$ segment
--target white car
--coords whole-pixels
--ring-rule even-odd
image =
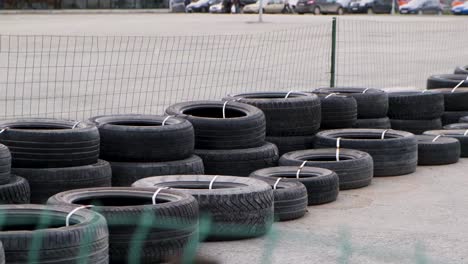
[[[257,3],[251,4],[244,6],[243,11],[245,13],[258,13],[259,11],[259,1],[255,2]],[[267,4],[268,0],[263,0],[263,6],[264,8]]]
[[[211,6],[210,7],[209,12],[212,13],[223,13],[223,6],[222,2],[215,4]]]

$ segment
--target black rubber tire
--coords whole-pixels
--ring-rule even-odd
[[[194,102],[186,102],[173,105],[166,109],[167,114],[177,116],[186,119],[192,123],[195,131],[195,148],[200,149],[236,149],[256,147],[260,146],[264,143],[266,127],[265,116],[261,110],[251,105],[235,102],[231,102],[227,103],[225,108],[226,118],[222,117],[224,102],[220,101],[196,101]]]
[[[276,166],[279,158],[278,148],[273,143],[265,142],[262,146],[255,148],[224,150],[214,150],[196,149],[194,153],[202,158],[204,166],[205,174],[211,175],[247,176],[252,172],[259,169]]]
[[[460,143],[460,157],[468,157],[468,135],[466,136],[464,135],[466,131],[467,130],[430,130],[432,131],[428,131],[424,132],[424,135],[429,135],[433,136],[442,135],[453,138],[457,139]]]
[[[383,118],[365,119],[357,119],[355,124],[354,127],[355,128],[363,128],[382,129],[390,129],[391,127],[391,123],[389,118],[387,117],[381,117]]]
[[[322,116],[321,129],[348,128],[352,127],[356,123],[357,117],[357,105],[356,101],[353,97],[349,96],[339,95],[325,94],[319,93],[321,94],[317,94],[321,100],[321,108]]]
[[[339,179],[340,190],[361,188],[370,185],[373,177],[373,162],[372,158],[368,153],[356,150],[346,149],[340,149],[339,156],[341,160],[336,162],[336,148],[331,149],[318,149],[290,152],[282,156],[279,161],[279,166],[299,166],[306,160],[305,166],[323,168],[334,171],[338,175]]]
[[[171,190],[161,190],[156,197],[157,204],[152,205],[152,198],[155,192],[153,189],[128,187],[109,187],[105,188],[96,188],[78,189],[59,193],[51,197],[47,203],[51,205],[68,205],[76,207],[92,204],[96,207],[89,208],[103,215],[106,219],[109,230],[109,249],[110,263],[122,264],[127,263],[159,263],[182,254],[185,246],[190,242],[198,240],[198,204],[194,197],[179,191]],[[137,249],[142,253],[137,257],[131,255],[132,249],[131,243],[141,243]],[[143,229],[147,232],[144,237],[135,242],[135,233]],[[145,221],[151,225],[142,228],[141,224]]]
[[[388,97],[387,93],[381,90],[369,88],[353,87],[336,87],[332,88],[320,88],[313,91],[319,93],[337,93],[352,96],[356,100],[357,104],[357,109],[358,119],[371,119],[382,118],[387,116],[388,108]]]
[[[459,122],[464,123],[468,123],[468,115],[464,116],[460,118],[459,117]]]
[[[315,146],[318,148],[336,148],[337,137],[341,137],[340,146],[343,148],[354,149],[366,152],[373,158],[374,164],[374,176],[395,176],[409,174],[415,171],[417,166],[417,141],[414,134],[402,131],[390,130],[386,132],[384,140],[380,140],[381,136],[385,130],[381,129],[343,129],[339,130],[331,130],[319,132],[316,136]]]
[[[81,188],[102,187],[110,187],[112,174],[110,164],[106,161],[102,160],[98,160],[98,162],[92,165],[79,166],[63,168],[46,168],[42,169],[20,168],[12,168],[12,173],[20,176],[26,179],[29,183],[31,190],[31,203],[45,203],[49,197],[57,193],[69,190]]]
[[[213,180],[214,176],[208,175],[179,175],[175,176],[164,176],[145,178],[134,183],[134,187],[152,188],[167,187],[180,190],[195,197],[199,204],[200,214],[210,217],[212,221],[207,239],[210,240],[228,240],[255,237],[263,235],[267,233],[271,227],[273,221],[274,211],[273,206],[274,202],[273,191],[271,187],[266,183],[255,179],[243,177],[222,176],[218,176],[213,185],[213,189],[209,190],[209,183]]]
[[[403,91],[399,92],[389,92],[389,106],[388,117],[391,119],[414,120],[427,120],[440,118],[443,114],[444,110],[444,98],[442,94],[438,92],[426,91]]]
[[[11,167],[11,155],[9,149],[4,145],[0,144],[0,185],[8,183],[10,179]]]
[[[336,200],[339,192],[339,179],[336,173],[327,169],[308,167],[304,167],[300,172],[299,179],[296,178],[296,174],[298,170],[298,166],[292,167],[286,167],[273,167],[260,170],[254,172],[249,176],[254,178],[261,177],[267,177],[276,179],[279,178],[285,178],[284,181],[300,182],[307,188],[308,201],[308,205],[318,205],[332,202]]]
[[[442,129],[442,122],[440,118],[436,118],[438,119],[428,120],[404,120],[392,119],[391,121],[391,125],[392,129],[410,132],[414,134],[421,134],[426,131],[431,130],[435,130]]]
[[[112,186],[120,186],[122,187],[129,186],[136,181],[147,177],[167,175],[194,174],[204,174],[204,167],[202,159],[195,155],[183,160],[160,162],[146,162],[142,163],[134,162],[110,162],[112,169]]]
[[[455,130],[464,129],[464,130],[468,129],[468,123],[452,123],[454,124],[450,124],[443,127],[443,129],[448,130]]]
[[[90,210],[84,209],[79,210],[70,216],[70,226],[65,226],[66,216],[75,208],[68,206],[48,206],[28,204],[29,205],[1,205],[0,210],[2,213],[2,232],[0,232],[0,241],[2,241],[5,253],[6,263],[15,263],[19,264],[36,263],[46,264],[89,263],[103,264],[109,263],[108,244],[109,246],[107,225],[103,216]],[[35,262],[28,261],[31,252],[31,246],[38,243],[32,243],[40,237],[40,247],[37,251],[37,258]],[[40,219],[46,219],[50,221],[46,227],[39,230],[36,229],[41,221]],[[26,227],[31,231],[23,231]]]
[[[462,118],[465,116],[468,116],[468,111],[447,111],[446,113],[445,111],[442,117],[442,123],[443,125],[447,125],[456,123],[463,122],[461,119]]]
[[[0,121],[0,128],[7,128],[4,132],[0,133],[0,142],[8,147],[12,156],[12,167],[21,168],[43,168],[64,167],[88,165],[96,163],[99,155],[99,132],[95,125],[88,122],[82,122],[53,119],[20,119],[12,120]]]
[[[438,75],[434,75],[430,76],[427,80],[427,89],[446,88],[453,88],[461,82],[459,81],[466,79],[468,75],[464,74],[442,74]],[[468,81],[463,82],[460,87],[468,87]]]
[[[266,141],[274,144],[277,146],[279,153],[280,156],[288,152],[295,151],[299,150],[312,149],[314,145],[315,136],[292,136],[290,137],[266,137]]]
[[[5,264],[5,256],[2,242],[0,240],[0,264]]]
[[[0,185],[0,204],[26,204],[30,203],[30,188],[28,182],[23,178],[12,174],[7,184]]]
[[[91,118],[90,121],[96,124],[99,130],[100,138],[100,158],[110,161],[136,161],[140,162],[151,161],[160,161],[179,160],[187,158],[193,153],[194,145],[194,130],[192,125],[188,120],[171,117],[166,120],[163,127],[162,124],[166,117],[153,115],[114,115],[112,116],[100,116]]]
[[[291,136],[304,136],[316,134],[320,127],[321,119],[321,112],[320,99],[314,94],[298,92],[257,92],[253,93],[245,93],[233,95],[229,95],[222,100],[229,101],[234,100],[257,107],[262,110],[265,115],[266,121],[266,135],[278,137]],[[284,97],[288,94],[288,98]]]
[[[466,66],[460,67],[456,67],[454,71],[454,74],[463,74],[468,75],[468,65]]]
[[[437,89],[433,89],[430,91],[436,91],[442,93],[444,97],[444,103],[445,111],[468,111],[468,106],[466,102],[468,102],[468,88],[458,88],[454,91],[453,92],[453,88],[439,88]]]
[[[418,143],[418,165],[439,165],[452,164],[458,162],[460,155],[460,143],[457,139],[449,137],[440,137],[436,139],[435,136],[423,135],[416,136]]]

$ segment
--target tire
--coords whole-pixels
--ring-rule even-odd
[[[354,127],[355,128],[362,128],[381,129],[390,129],[391,127],[391,123],[389,118],[387,117],[383,117],[383,118],[363,119],[357,119],[355,124]]]
[[[42,169],[20,168],[13,168],[11,172],[26,179],[29,183],[31,190],[31,203],[45,203],[49,197],[57,193],[73,189],[97,187],[110,187],[112,174],[110,164],[107,162],[99,159],[98,162],[92,165],[62,168],[46,168]]]
[[[304,167],[300,172],[299,179],[296,178],[296,174],[298,170],[297,166],[293,167],[276,167],[268,168],[256,171],[251,174],[250,177],[257,178],[266,177],[276,179],[281,178],[285,178],[284,181],[300,182],[307,188],[308,201],[308,205],[318,205],[332,202],[336,200],[339,192],[339,179],[336,173],[327,169],[307,167]]]
[[[424,135],[418,135],[416,137],[418,141],[418,165],[441,165],[452,164],[458,162],[460,155],[460,142],[456,139],[449,137],[440,137],[436,139],[434,136]]]
[[[468,100],[468,88],[458,88],[454,91],[453,92],[453,88],[439,88],[437,89],[433,89],[431,90],[436,91],[442,93],[444,97],[444,103],[445,111],[468,111],[468,105],[467,107],[466,103]]]
[[[202,158],[204,165],[205,174],[211,175],[247,176],[252,172],[259,169],[276,166],[279,158],[278,148],[272,143],[267,142],[261,146],[256,148],[225,150],[210,150],[196,149],[194,153]]]
[[[96,163],[99,155],[99,133],[97,128],[93,124],[86,122],[81,122],[53,119],[20,119],[16,120],[0,121],[0,127],[7,129],[2,133],[0,133],[0,142],[8,147],[12,156],[12,167],[21,168],[48,168],[78,166],[87,165]]]
[[[226,118],[222,117],[224,103],[220,101],[195,101],[175,104],[166,109],[166,114],[173,115],[186,119],[193,124],[195,132],[195,148],[200,149],[238,149],[256,147],[260,146],[264,143],[266,126],[264,113],[259,109],[250,105],[236,102],[230,102],[226,104]]]
[[[428,131],[424,132],[424,135],[430,135],[434,137],[438,135],[441,135],[457,139],[460,143],[460,157],[468,157],[468,134],[466,137],[465,134],[466,130],[430,130],[432,131]]]
[[[348,149],[341,149],[339,154],[341,161],[336,161],[336,148],[333,149],[319,149],[299,151],[290,152],[282,156],[279,161],[279,166],[293,166],[298,167],[305,161],[307,161],[306,166],[322,168],[328,169],[335,172],[339,178],[339,182],[340,190],[361,188],[370,185],[373,177],[373,161],[371,156],[365,152]]]
[[[385,130],[381,129],[342,129],[340,130],[332,130],[319,132],[316,136],[315,146],[318,148],[332,148],[336,147],[337,138],[340,137],[340,146],[343,148],[360,150],[370,154],[374,162],[374,176],[395,176],[409,174],[416,170],[417,162],[417,141],[414,135],[408,132],[392,130],[388,130],[385,134],[385,140],[380,140],[382,135]]]
[[[316,7],[313,9],[314,15],[320,15],[321,13],[321,11],[319,7]]]
[[[155,199],[161,203],[152,204],[152,197],[156,191],[146,188],[120,187],[110,187],[106,188],[97,188],[77,189],[56,194],[47,201],[49,205],[68,205],[76,207],[91,204],[95,206],[91,209],[105,216],[109,230],[109,247],[110,263],[159,263],[182,254],[185,246],[192,241],[198,241],[198,205],[194,197],[179,191],[171,190],[160,190]],[[137,257],[132,253],[132,243],[138,243],[138,249],[141,254]],[[144,237],[135,242],[135,235],[137,231],[146,233]],[[145,218],[150,222],[150,226],[140,227]]]
[[[357,105],[356,101],[353,97],[340,95],[324,94],[320,93],[319,96],[321,100],[321,110],[322,116],[321,129],[349,128],[353,126],[356,122],[357,118]]]
[[[7,184],[0,185],[0,204],[26,204],[30,203],[30,188],[28,182],[23,178],[12,174]]]
[[[0,240],[0,264],[5,264],[5,256],[4,252],[3,245]]]
[[[11,155],[9,149],[4,145],[0,144],[0,185],[8,183],[10,181],[11,165]]]
[[[226,101],[230,101],[234,100],[254,106],[262,110],[265,115],[266,121],[266,135],[279,137],[288,136],[300,136],[315,135],[320,128],[321,116],[321,111],[320,100],[316,95],[307,93],[295,92],[258,92],[254,93],[246,93],[233,95],[229,95],[222,100]],[[284,97],[288,94],[288,98]]]
[[[414,120],[427,120],[440,118],[443,114],[444,110],[444,99],[443,95],[437,92],[427,91],[428,92],[414,91],[405,91],[401,92],[389,92],[389,106],[388,117],[391,119]]]
[[[337,15],[343,15],[344,13],[343,8],[339,7],[341,8],[338,8],[337,13]]]
[[[459,122],[464,123],[468,123],[468,115],[464,116],[459,119]]]
[[[410,132],[411,133],[419,135],[426,131],[431,130],[435,130],[442,129],[442,122],[440,118],[436,118],[438,119],[428,120],[404,120],[392,119],[391,121],[391,125],[392,129]]]
[[[418,10],[417,14],[419,15],[423,15],[423,11],[422,10]]]
[[[463,74],[468,75],[468,64],[467,66],[459,67],[456,68],[454,72],[454,74]]]
[[[442,117],[442,123],[443,125],[447,125],[455,123],[464,122],[460,120],[465,116],[468,116],[468,111],[445,111]]]
[[[167,175],[194,174],[204,174],[204,167],[202,159],[195,155],[183,160],[162,162],[110,162],[112,170],[112,186],[120,186],[122,187],[129,186],[136,181],[147,177]]]
[[[466,74],[442,74],[438,75],[433,75],[428,78],[427,83],[427,89],[446,88],[453,88],[460,83],[460,81],[464,80],[468,77],[467,76]],[[463,82],[460,87],[468,87],[468,81]]]
[[[272,188],[266,183],[252,178],[224,176],[218,176],[213,185],[213,189],[209,190],[208,187],[214,176],[206,175],[179,175],[175,176],[164,176],[145,178],[134,183],[134,187],[150,188],[164,187],[175,188],[193,196],[197,199],[199,206],[200,213],[205,215],[211,218],[211,224],[207,239],[210,240],[229,240],[254,237],[260,236],[266,234],[271,227],[273,220],[273,206],[274,200]]]
[[[444,130],[455,130],[466,129],[464,130],[468,129],[468,123],[452,123],[454,124],[450,124],[443,127]]]
[[[107,225],[103,216],[99,214],[86,209],[79,210],[70,216],[70,221],[71,225],[67,227],[65,225],[67,215],[73,210],[73,207],[65,206],[48,206],[27,204],[29,205],[1,205],[0,208],[3,218],[3,227],[0,233],[0,241],[2,241],[5,253],[6,263],[13,263],[22,264],[33,263],[28,260],[30,255],[36,255],[38,259],[34,263],[66,264],[67,263],[98,263],[100,264],[109,263],[108,244],[109,246]],[[41,238],[37,253],[31,252],[31,245],[33,248],[39,234]],[[42,219],[48,219],[50,222],[43,227],[40,231],[36,229]],[[26,228],[31,231],[25,231]]]
[[[293,136],[291,137],[266,137],[266,141],[275,144],[277,147],[279,152],[279,156],[280,156],[288,152],[300,150],[311,149],[313,149],[315,136]]]
[[[388,94],[381,90],[369,88],[347,87],[337,87],[335,88],[320,88],[315,90],[314,92],[321,93],[337,93],[345,95],[352,96],[356,100],[357,104],[357,119],[369,119],[382,118],[387,116],[388,108]]]
[[[187,158],[192,155],[194,147],[194,132],[192,124],[186,120],[172,117],[167,119],[163,116],[147,115],[116,115],[112,116],[100,116],[91,118],[90,121],[96,124],[99,130],[100,138],[100,158],[111,161],[159,161],[178,160]],[[164,127],[161,125],[166,119]]]
[[[276,189],[273,189],[274,201],[274,211],[275,221],[287,221],[297,219],[303,217],[307,211],[308,200],[307,191],[306,187],[302,183],[298,182],[288,181],[280,181],[276,184],[277,180],[272,178],[264,177],[254,177],[257,179],[265,182],[269,184],[272,189],[276,185]]]
[[[376,13],[372,10],[374,9],[370,7],[368,8],[367,9],[367,13],[368,15],[372,15]]]

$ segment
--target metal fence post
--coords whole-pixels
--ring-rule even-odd
[[[331,53],[331,59],[330,78],[330,87],[335,87],[335,70],[336,64],[335,66],[336,58],[336,17],[333,17],[332,22],[332,34]]]

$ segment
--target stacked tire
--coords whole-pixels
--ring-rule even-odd
[[[187,120],[193,125],[195,133],[195,154],[201,157],[203,161],[206,175],[216,175],[248,176],[251,172],[262,168],[276,166],[279,157],[277,147],[273,144],[265,141],[265,133],[266,127],[265,116],[261,110],[253,106],[247,104],[236,102],[206,101],[195,101],[175,104],[166,109],[166,113]]]
[[[425,91],[405,91],[391,92],[388,94],[389,98],[389,107],[388,116],[390,117],[392,129],[410,132],[414,134],[422,134],[424,131],[440,129],[442,128],[442,122],[441,118],[444,113],[444,97],[440,92],[427,90]]]
[[[12,158],[12,167],[11,172],[26,179],[29,183],[32,203],[44,203],[52,195],[64,191],[77,188],[100,187],[111,186],[111,169],[109,163],[98,159],[99,153],[99,132],[95,125],[88,122],[82,122],[54,119],[20,119],[18,120],[9,120],[0,122],[3,131],[0,135],[0,142],[9,148]]]
[[[342,95],[352,96],[356,101],[357,105],[357,119],[353,127],[356,128],[364,128],[387,129],[391,127],[389,118],[387,117],[388,107],[388,97],[387,93],[381,90],[369,88],[349,87],[339,87],[335,88],[320,88],[313,91],[316,93],[336,93]]]
[[[320,100],[316,95],[307,93],[297,92],[255,92],[253,93],[246,93],[230,95],[222,99],[225,101],[236,101],[248,104],[256,107],[263,111],[266,121],[266,140],[273,143],[278,147],[280,155],[291,151],[309,149],[313,147],[314,136],[320,128],[321,116],[321,111]]]
[[[427,80],[427,89],[446,88],[453,88],[460,84],[459,88],[460,87],[468,87],[468,79],[467,81],[468,74],[457,71],[457,73],[455,74],[442,74],[434,75],[430,76]],[[461,84],[459,83],[462,82]]]
[[[138,115],[114,115],[93,117],[89,120],[98,127],[100,136],[100,157],[109,161],[112,168],[112,186],[130,186],[133,182],[146,177],[162,175],[185,174],[200,174],[204,173],[203,163],[200,157],[194,155],[194,130],[192,124],[186,120],[173,117],[168,117],[153,115]]]
[[[468,88],[456,88],[458,89],[450,88],[437,88],[430,91],[436,91],[441,93],[444,97],[444,112],[442,116],[442,123],[444,126],[450,124],[459,123],[461,118],[468,115],[468,104],[465,102],[468,102]]]
[[[30,188],[28,182],[24,178],[11,174],[11,155],[9,149],[4,145],[0,144],[0,204],[26,204],[30,202]]]
[[[357,101],[351,96],[330,91],[325,91],[323,92],[314,92],[319,96],[321,103],[321,123],[320,130],[334,129],[347,128],[351,128],[356,125],[358,113]]]

